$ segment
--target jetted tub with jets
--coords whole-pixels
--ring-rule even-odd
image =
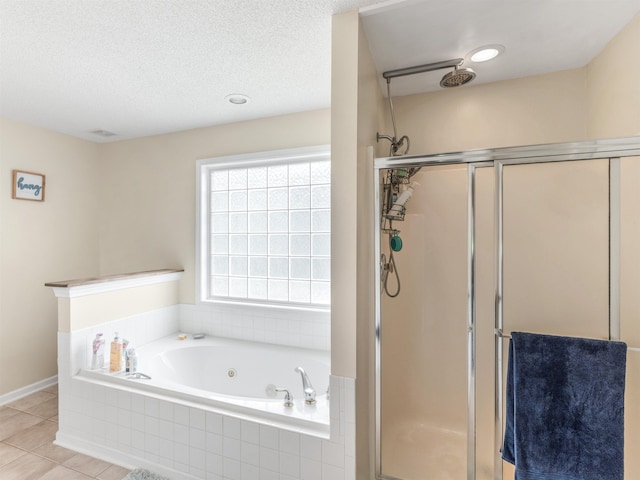
[[[329,385],[330,365],[329,352],[261,343],[210,337],[195,340],[189,335],[186,340],[178,340],[177,333],[135,349],[139,358],[137,371],[151,378],[146,378],[142,375],[110,374],[105,371],[82,371],[78,376],[110,383],[129,389],[148,391],[161,396],[209,407],[213,410],[252,420],[312,433],[329,434],[329,400],[326,394]],[[306,404],[301,374],[295,371],[297,367],[302,367],[306,372],[316,392],[316,404]],[[285,392],[277,392],[275,388],[288,390],[293,397],[293,406],[285,406]]]

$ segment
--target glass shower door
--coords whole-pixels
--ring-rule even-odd
[[[409,480],[463,480],[467,478],[467,325],[466,321],[467,275],[467,167],[463,166],[425,167],[410,180],[417,182],[403,221],[392,222],[392,234],[381,233],[381,252],[387,260],[393,253],[394,269],[386,275],[386,289],[381,285],[380,326],[380,437],[382,477]],[[389,243],[394,236],[402,239],[402,249],[392,253]]]

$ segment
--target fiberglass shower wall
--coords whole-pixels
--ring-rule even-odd
[[[394,299],[383,293],[381,299],[381,421],[382,473],[387,476],[409,480],[436,478],[443,480],[466,478],[467,411],[466,354],[467,224],[467,175],[465,166],[424,167],[412,180],[418,183],[408,204],[404,221],[393,221],[393,227],[404,242],[402,250],[393,254],[400,282],[400,292]],[[393,295],[398,288],[395,273],[389,273],[386,287]],[[381,238],[381,252],[389,257],[389,237],[384,233]]]
[[[640,258],[637,253],[640,240],[640,206],[637,193],[640,189],[640,157],[505,165],[503,171],[503,238],[504,260],[503,318],[504,332],[521,331],[557,335],[606,339],[620,339],[628,344],[625,398],[625,479],[640,478],[640,464],[636,453],[640,444],[639,398],[640,394],[640,334]],[[502,465],[505,479],[514,479],[513,467],[505,461]],[[507,340],[503,340],[504,352],[508,346]]]

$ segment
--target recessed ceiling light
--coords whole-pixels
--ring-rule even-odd
[[[505,47],[501,45],[496,44],[494,45],[487,45],[474,50],[469,55],[471,61],[477,63],[484,62],[492,59],[496,57],[504,51]]]
[[[236,105],[242,105],[247,103],[250,101],[250,97],[246,95],[242,94],[230,94],[225,97],[226,101],[230,103]]]

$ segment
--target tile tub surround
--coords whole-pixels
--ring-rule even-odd
[[[173,290],[174,299],[170,301],[172,289],[164,291],[157,289],[153,293],[155,301],[160,303],[145,309],[121,315],[113,316],[116,312],[126,311],[126,308],[114,308],[114,302],[119,305],[135,299],[130,297],[112,297],[108,295],[160,284],[177,284],[184,271],[180,269],[162,269],[149,271],[74,280],[49,282],[44,285],[50,287],[59,299],[59,312],[64,312],[75,318],[59,318],[59,331],[73,331],[92,326],[101,326],[108,322],[120,320],[126,322],[149,311],[171,306],[178,308],[178,326],[173,330],[188,333],[204,333],[214,336],[324,350],[330,350],[331,323],[330,312],[325,309],[254,306],[250,304],[227,302],[200,302],[195,305],[177,303],[177,290]],[[87,309],[87,298],[95,295],[95,305],[112,311],[105,315],[109,318],[96,321],[95,310]],[[106,341],[112,341],[104,331]],[[64,302],[76,302],[73,306]],[[117,330],[127,339],[123,331]],[[84,312],[79,315],[70,312]],[[84,296],[82,302],[77,299]]]
[[[126,386],[115,386],[74,376],[80,369],[88,367],[91,357],[91,343],[97,332],[104,333],[107,350],[116,330],[135,347],[177,331],[197,330],[233,338],[329,349],[330,318],[327,312],[272,312],[267,315],[220,305],[213,309],[167,302],[166,289],[152,287],[158,299],[156,306],[130,316],[113,317],[97,322],[83,299],[85,319],[74,316],[73,297],[69,298],[73,308],[58,310],[69,315],[69,330],[59,329],[58,336],[59,425],[55,444],[119,465],[144,468],[176,480],[258,480],[355,480],[355,379],[332,376],[330,380],[330,435],[303,434],[286,427],[278,428],[266,420],[259,421],[174,397],[136,390]]]
[[[69,333],[59,332],[60,429],[57,435],[57,444],[112,463],[151,470],[175,480],[210,479],[221,480],[268,479],[352,480],[355,476],[355,395],[353,378],[331,377],[331,438],[327,439],[276,428],[272,425],[258,423],[242,418],[228,416],[177,400],[126,390],[119,390],[73,377],[79,369],[88,367],[91,357],[91,343],[97,332],[104,333],[108,344],[115,330],[137,347],[179,329],[183,305],[175,305]]]
[[[146,468],[175,480],[211,479],[216,480],[272,479],[285,480],[355,480],[355,380],[347,378],[331,376],[331,439],[306,435],[245,419],[223,414],[175,399],[92,383],[68,376],[62,380],[64,394],[60,398],[60,429],[57,436],[56,444],[118,464]]]
[[[91,343],[97,331],[118,330],[121,335],[131,339],[133,345],[140,345],[177,328],[179,306],[174,306],[70,333],[59,332],[60,427],[56,444],[116,464],[146,468],[175,480],[209,479],[220,480],[268,479],[289,480],[355,480],[355,383],[353,379],[332,376],[330,406],[331,438],[321,438],[214,412],[191,404],[147,393],[139,393],[129,390],[119,390],[73,377],[77,371],[88,366],[91,358]]]
[[[81,369],[86,369],[90,368],[92,357],[92,345],[97,333],[102,333],[105,341],[104,350],[105,364],[108,368],[110,345],[117,331],[120,338],[128,340],[130,347],[137,348],[154,341],[179,331],[179,313],[180,309],[178,305],[173,305],[94,326],[74,331],[69,334],[69,344],[64,347],[70,352],[69,374],[75,374]]]
[[[257,308],[250,305],[235,305],[231,303],[201,303],[196,305],[180,304],[179,322],[180,330],[187,333],[197,333],[202,332],[213,336],[322,350],[330,350],[331,321],[329,312],[311,309]]]
[[[120,480],[128,474],[129,470],[119,466],[75,452],[53,444],[58,424],[57,385],[42,390],[0,407],[0,478],[6,480]]]

